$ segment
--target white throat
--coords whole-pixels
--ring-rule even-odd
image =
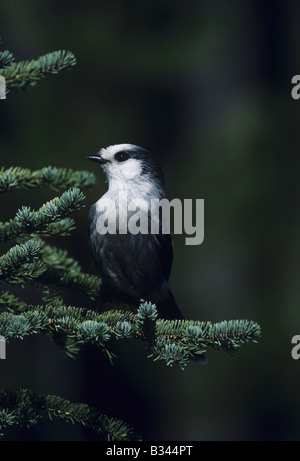
[[[116,177],[109,178],[109,183],[108,194],[112,196],[119,193],[119,191],[125,191],[127,194],[129,200],[135,198],[140,198],[146,200],[153,198],[157,196],[156,189],[150,181],[145,179],[144,181],[138,180],[126,180]]]

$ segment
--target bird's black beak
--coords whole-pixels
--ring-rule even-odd
[[[105,159],[99,155],[93,155],[86,157],[91,160],[99,163],[102,164],[109,162],[109,160]]]

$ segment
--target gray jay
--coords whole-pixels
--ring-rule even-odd
[[[161,214],[151,215],[150,204],[153,199],[159,200],[165,197],[164,178],[160,165],[151,153],[140,147],[130,144],[120,144],[101,149],[99,154],[87,157],[91,160],[97,162],[103,169],[108,179],[108,191],[90,208],[88,220],[88,228],[92,257],[102,279],[102,295],[105,300],[112,299],[138,306],[141,300],[150,301],[156,305],[159,317],[166,319],[180,319],[184,318],[174,299],[168,284],[173,258],[173,247],[171,233],[162,232],[162,219]],[[147,232],[128,231],[130,220],[137,225],[146,222],[149,226]],[[158,232],[151,234],[150,221],[152,217],[158,226]],[[135,213],[131,203],[139,204],[139,213]],[[142,206],[146,204],[149,208]]]

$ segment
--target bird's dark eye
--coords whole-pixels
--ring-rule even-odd
[[[124,151],[121,151],[116,153],[114,159],[115,157],[115,160],[119,162],[123,162],[127,160],[129,158],[129,154],[128,153]]]

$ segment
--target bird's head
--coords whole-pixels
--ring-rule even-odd
[[[164,178],[162,170],[159,164],[152,154],[146,150],[138,146],[130,144],[119,144],[117,145],[112,145],[106,148],[102,148],[99,153],[88,157],[88,159],[99,163],[106,174],[109,182],[120,183],[120,184],[130,182],[138,186],[146,182],[149,183],[153,183],[153,186],[164,188]]]

